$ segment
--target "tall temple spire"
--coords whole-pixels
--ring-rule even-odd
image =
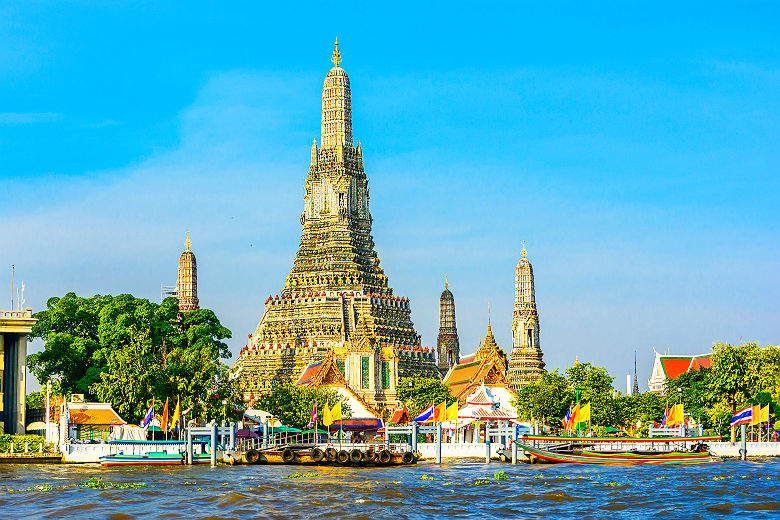
[[[327,74],[324,83],[322,94],[321,148],[329,148],[339,146],[352,148],[353,139],[352,134],[351,93],[349,78],[344,70],[340,66],[341,58],[338,46],[338,41],[336,42],[332,58],[334,66]]]
[[[639,393],[639,389],[637,375],[637,365],[636,356],[636,352],[635,350],[634,369],[634,380],[632,393],[634,394],[638,394]]]
[[[185,243],[185,250],[181,253],[179,261],[178,270],[176,294],[180,311],[189,311],[199,309],[199,303],[197,293],[197,268],[195,256],[191,249],[191,243],[189,235],[189,231],[187,231],[187,237]]]
[[[460,358],[459,341],[456,323],[454,297],[448,287],[448,283],[445,276],[445,288],[440,297],[440,325],[437,343],[438,362],[437,366],[442,374],[445,374],[450,368],[458,363]]]
[[[516,268],[515,285],[515,298],[513,318],[513,346],[509,368],[509,376],[512,386],[516,389],[529,382],[538,380],[544,370],[543,354],[540,345],[540,329],[535,297],[533,268],[528,258],[524,240],[520,258]]]
[[[291,269],[278,295],[265,299],[265,306],[251,343],[234,364],[234,370],[241,370],[241,385],[246,400],[257,392],[267,392],[275,381],[288,381],[308,365],[331,355],[352,389],[373,406],[382,408],[396,405],[395,386],[399,378],[417,374],[429,377],[437,375],[436,357],[433,349],[424,348],[411,320],[411,306],[408,299],[394,295],[375,249],[371,229],[373,220],[370,213],[368,180],[363,167],[361,146],[353,147],[350,82],[342,64],[340,50],[337,43],[332,56],[333,66],[326,74],[322,90],[321,140],[311,144],[311,158],[304,189],[300,244]]]

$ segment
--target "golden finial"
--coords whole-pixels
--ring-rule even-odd
[[[579,364],[578,356],[575,356],[575,366],[579,366],[580,362]]]
[[[488,302],[488,330],[492,329],[491,328],[491,313],[490,302]]]
[[[189,235],[190,232],[188,231],[186,232],[187,236],[185,243],[185,247],[187,251],[189,251],[191,246],[191,243]]]
[[[522,249],[521,254],[523,259],[525,259],[527,255],[527,252],[525,246],[525,242],[523,239],[522,244]]]
[[[338,46],[339,44],[337,39],[336,39],[331,61],[333,62],[336,67],[338,67],[342,60],[340,56],[340,54]]]
[[[445,274],[445,289],[448,289],[448,284],[447,277]]]

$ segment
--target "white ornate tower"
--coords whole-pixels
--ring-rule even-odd
[[[528,258],[523,240],[522,257],[516,266],[515,287],[515,298],[513,318],[513,348],[511,354],[509,368],[509,378],[513,387],[518,388],[526,383],[538,380],[543,372],[545,364],[542,360],[543,355],[540,345],[540,329],[535,297],[533,268]]]

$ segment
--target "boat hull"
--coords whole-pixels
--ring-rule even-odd
[[[528,455],[549,463],[611,464],[666,464],[671,465],[722,462],[721,458],[714,457],[707,452],[698,453],[686,452],[644,453],[621,452],[611,453],[598,453],[585,450],[577,451],[558,452],[545,450],[517,442],[518,447],[524,450]]]
[[[184,454],[171,454],[159,455],[155,454],[137,455],[128,455],[119,454],[100,457],[100,464],[105,467],[119,466],[148,465],[181,465],[185,464]],[[206,464],[210,463],[210,455],[195,455],[193,458],[193,464]]]

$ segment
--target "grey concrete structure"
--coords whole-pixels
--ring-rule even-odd
[[[0,311],[0,432],[10,434],[25,434],[26,395],[26,373],[27,339],[33,325],[37,320],[32,317],[32,309],[28,308],[20,311]]]

